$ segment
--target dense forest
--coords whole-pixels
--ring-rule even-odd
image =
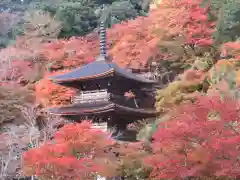
[[[129,180],[159,180],[163,179],[184,180],[189,179],[234,180],[240,177],[240,118],[239,90],[240,80],[239,75],[240,59],[240,2],[233,0],[71,0],[1,0],[0,5],[0,37],[1,41],[0,62],[0,76],[1,80],[0,93],[0,155],[1,159],[0,168],[0,179],[6,180],[20,177],[43,180],[95,180],[99,175],[110,179],[118,177]],[[156,62],[159,68],[158,75],[162,77],[170,73],[174,75],[173,80],[169,80],[156,94],[156,108],[159,112],[160,116],[155,119],[147,119],[128,125],[138,130],[138,141],[134,143],[120,143],[111,137],[111,133],[93,129],[90,121],[84,121],[78,124],[70,123],[62,118],[49,115],[45,110],[46,108],[69,104],[72,96],[75,92],[71,89],[53,83],[46,77],[67,72],[76,67],[85,65],[93,61],[99,52],[98,28],[101,21],[105,22],[108,27],[107,32],[107,41],[108,53],[116,64],[122,68],[145,69],[151,61]]]
[[[128,19],[133,19],[139,16],[146,16],[148,11],[150,0],[105,0],[54,0],[50,1],[46,0],[4,0],[0,2],[1,12],[0,22],[4,25],[0,33],[1,37],[1,46],[4,47],[16,39],[17,36],[25,34],[24,28],[24,24],[30,21],[40,24],[42,19],[33,19],[39,12],[47,14],[57,22],[59,23],[59,34],[57,34],[57,38],[68,38],[72,36],[81,36],[85,35],[89,33],[98,27],[99,20],[106,20],[109,27],[113,26],[112,25]]]

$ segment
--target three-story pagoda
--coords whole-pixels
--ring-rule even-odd
[[[72,98],[72,104],[58,108],[53,108],[49,109],[50,113],[67,117],[69,117],[73,120],[87,119],[91,119],[94,121],[104,121],[108,123],[108,126],[114,126],[120,129],[125,129],[127,124],[143,118],[154,117],[157,113],[154,107],[155,102],[155,98],[154,94],[156,82],[139,76],[125,69],[121,68],[115,64],[108,58],[106,50],[106,30],[103,23],[100,24],[100,56],[93,62],[64,74],[50,77],[53,82],[65,86],[74,88],[78,90],[78,94]]]

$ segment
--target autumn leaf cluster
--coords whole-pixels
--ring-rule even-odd
[[[163,178],[181,179],[185,177],[198,177],[205,176],[209,177],[214,176],[219,177],[224,176],[234,178],[240,176],[238,155],[240,151],[239,146],[240,139],[239,128],[239,101],[233,99],[228,97],[224,99],[219,95],[215,94],[214,96],[199,95],[194,103],[189,103],[179,107],[172,115],[172,117],[169,121],[160,124],[153,136],[154,140],[152,144],[153,150],[153,155],[146,161],[153,166],[152,176],[158,179]]]
[[[85,121],[78,124],[69,124],[60,129],[56,134],[53,142],[46,143],[39,148],[33,148],[26,152],[23,157],[24,161],[24,173],[30,176],[35,175],[44,179],[44,180],[57,179],[80,179],[78,180],[93,179],[98,175],[109,177],[121,175],[131,176],[135,172],[133,172],[135,168],[141,168],[141,159],[146,155],[138,144],[120,144],[111,138],[110,134],[97,129],[93,129],[90,122]],[[132,171],[123,172],[130,168]]]

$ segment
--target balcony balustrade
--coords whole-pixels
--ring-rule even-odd
[[[110,102],[116,103],[123,106],[135,108],[139,108],[143,106],[144,108],[145,103],[141,103],[143,104],[139,106],[138,104],[139,98],[128,98],[123,95],[112,93],[108,92],[107,89],[102,89],[104,90],[85,91],[80,92],[79,94],[72,97],[72,104],[90,104],[106,102],[112,101]]]
[[[79,92],[81,93],[77,95],[72,98],[72,103],[74,104],[91,103],[100,102],[109,101],[110,97],[110,93],[107,92],[107,89],[104,89],[102,90],[87,91]]]

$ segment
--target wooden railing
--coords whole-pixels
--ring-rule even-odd
[[[80,94],[73,97],[72,99],[72,103],[76,104],[87,103],[101,102],[105,101],[109,101],[110,97],[110,93],[107,92],[107,89],[103,89],[103,90],[85,91],[81,92]]]
[[[93,104],[99,102],[106,102],[110,101],[114,103],[116,103],[123,106],[135,108],[141,108],[145,107],[145,103],[140,103],[139,105],[139,98],[128,98],[123,95],[118,94],[114,93],[109,93],[106,88],[103,90],[85,91],[84,91],[73,97],[72,98],[72,104],[82,104],[86,103],[90,104],[91,103]]]

